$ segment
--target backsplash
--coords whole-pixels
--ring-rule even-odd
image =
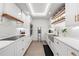
[[[75,27],[77,26],[73,27],[67,27],[67,32],[66,36],[68,37],[77,38],[78,40],[79,36],[79,27]]]
[[[10,37],[16,35],[16,29],[13,28],[9,26],[0,24],[0,39]]]

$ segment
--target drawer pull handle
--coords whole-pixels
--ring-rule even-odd
[[[59,53],[57,53],[57,56],[59,56]]]
[[[22,41],[24,41],[23,39]]]
[[[49,43],[51,43],[50,40]]]
[[[70,53],[74,56],[78,56],[73,52]]]
[[[59,44],[59,42],[56,43]]]
[[[24,49],[25,48],[22,48],[22,52]]]

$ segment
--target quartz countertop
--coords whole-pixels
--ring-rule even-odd
[[[78,52],[79,50],[79,40],[75,38],[67,37],[53,37],[59,40],[65,44],[66,44],[71,47],[77,50]]]
[[[1,49],[9,45],[15,41],[0,41],[0,49]]]
[[[5,39],[0,39],[0,49],[4,48],[5,47],[11,44],[16,41],[16,39],[22,38],[17,36],[14,36],[9,38],[5,38]],[[13,40],[10,40],[12,38]],[[23,35],[22,37],[24,37]],[[15,37],[18,37],[18,38]],[[21,36],[21,35],[20,35]],[[26,35],[25,36],[26,36]]]

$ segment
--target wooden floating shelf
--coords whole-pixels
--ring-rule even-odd
[[[53,22],[51,23],[54,24],[59,23],[65,21],[65,18],[64,17],[60,19]]]
[[[64,12],[65,14],[65,6],[62,7],[62,5],[58,11],[57,9],[57,13],[56,11],[54,15],[53,14],[54,17],[52,18],[57,18],[58,16],[63,14]]]
[[[22,23],[24,23],[24,22],[11,15],[6,13],[3,13],[2,16],[7,18],[10,19],[18,21]]]
[[[61,22],[61,21],[65,20],[65,14],[63,14],[57,18],[53,19],[54,21],[53,20],[52,24]]]
[[[55,19],[59,17],[64,14],[65,14],[65,10],[62,11],[57,14],[56,15],[56,16],[52,17]]]
[[[50,24],[54,24],[59,23],[63,21],[65,21],[65,7],[60,7],[62,8],[55,13],[57,14],[54,14],[53,19],[54,21]]]

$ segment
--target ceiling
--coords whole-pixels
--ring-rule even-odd
[[[59,7],[60,7],[65,3],[17,3],[17,7],[18,5],[20,9],[21,8],[24,12],[24,13],[28,14],[28,11],[29,13],[32,17],[33,18],[48,18],[52,16],[56,11]]]
[[[46,2],[45,4],[43,3],[32,3],[31,5],[34,12],[37,13],[43,13],[44,12],[46,7]]]

